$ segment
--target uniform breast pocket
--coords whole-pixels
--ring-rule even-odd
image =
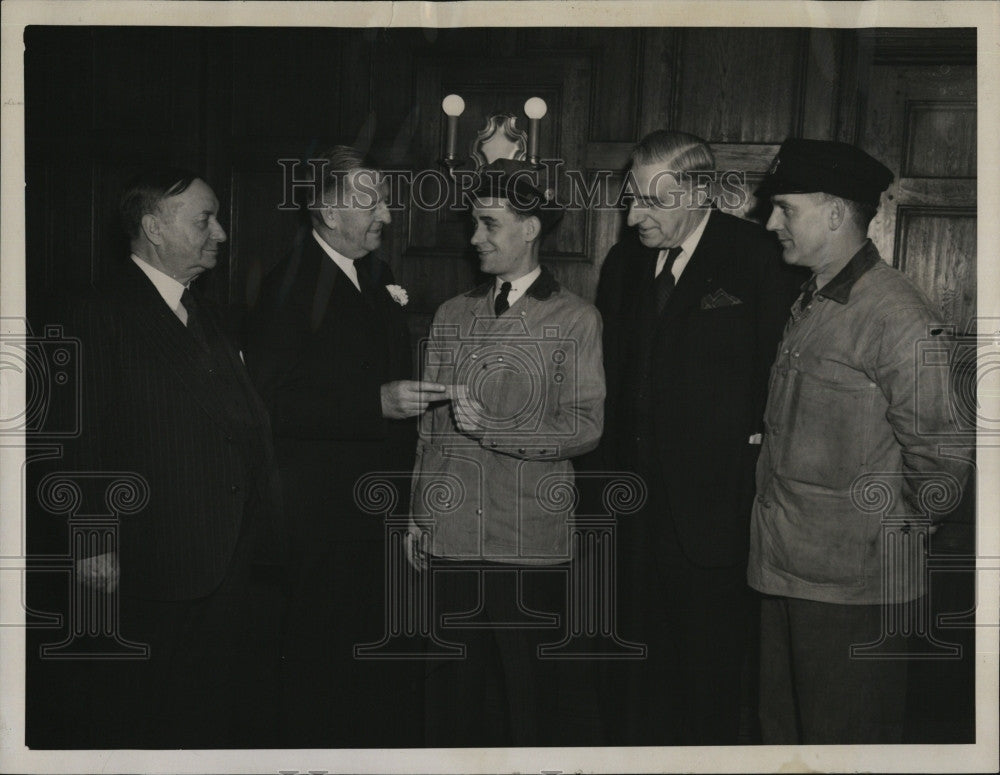
[[[785,427],[776,426],[770,429],[771,437],[784,438],[783,451],[777,471],[782,477],[834,490],[848,489],[855,478],[866,470],[870,443],[869,435],[872,422],[872,411],[879,389],[873,383],[847,384],[824,380],[796,371],[797,383],[792,395],[792,408]]]

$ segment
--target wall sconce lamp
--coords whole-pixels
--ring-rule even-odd
[[[450,94],[443,99],[442,108],[447,116],[447,129],[446,152],[441,163],[451,169],[460,164],[456,157],[458,117],[465,111],[465,101],[457,94]]]
[[[524,107],[524,111],[529,119],[528,162],[532,165],[537,167],[539,163],[538,148],[538,140],[540,128],[540,119],[545,116],[547,110],[547,106],[544,100],[538,97],[532,97],[525,102]]]
[[[529,120],[527,138],[524,131],[516,128],[516,118],[510,114],[498,114],[488,117],[486,125],[473,142],[471,150],[472,162],[479,168],[499,157],[525,160],[536,168],[540,167],[538,150],[540,127],[540,120],[547,114],[547,104],[542,98],[532,97],[524,103],[523,109]],[[461,96],[449,93],[442,101],[441,106],[447,117],[446,147],[444,157],[438,162],[452,171],[465,162],[456,157],[458,120],[465,109],[465,103]]]

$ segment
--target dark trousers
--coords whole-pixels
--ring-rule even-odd
[[[419,659],[356,659],[354,646],[379,642],[386,633],[386,573],[383,541],[326,541],[318,541],[310,549],[300,542],[294,561],[295,582],[292,588],[284,630],[282,679],[282,739],[284,747],[416,747],[423,743],[422,700],[423,661]]]
[[[881,633],[882,605],[839,605],[785,597],[765,597],[761,603],[760,722],[764,744],[852,744],[901,742],[906,695],[907,662],[905,658],[851,658],[851,646],[877,642]],[[894,645],[905,651],[905,639],[899,638]]]
[[[546,658],[537,651],[542,644],[559,642],[566,633],[566,567],[538,567],[521,569],[501,564],[483,564],[487,571],[450,570],[448,561],[436,561],[433,574],[435,622],[440,625],[442,615],[476,611],[477,627],[459,625],[438,629],[440,639],[466,645],[465,659],[428,661],[426,689],[427,745],[434,747],[488,747],[499,746],[602,745],[594,682],[594,663],[589,660],[567,660]],[[526,618],[526,612],[558,614],[557,627],[520,626]]]
[[[83,747],[114,748],[194,748],[263,747],[275,745],[279,624],[282,596],[275,578],[252,567],[252,526],[245,524],[225,578],[211,594],[194,600],[165,601],[129,596],[126,586],[120,600],[120,634],[128,641],[149,645],[148,660],[87,660],[68,665],[80,682],[72,688],[80,705],[71,741]],[[244,523],[254,521],[249,512]]]
[[[620,518],[616,535],[618,562],[618,633],[626,640],[647,645],[647,657],[641,660],[609,661],[601,664],[602,705],[609,742],[615,745],[690,745],[737,744],[740,727],[741,675],[749,641],[751,617],[756,615],[756,598],[745,582],[745,565],[707,569],[690,561],[677,541],[669,515],[655,496],[648,509],[636,515]]]

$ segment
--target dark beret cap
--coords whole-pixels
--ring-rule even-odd
[[[479,170],[473,194],[477,199],[494,198],[505,199],[512,210],[524,215],[532,215],[538,217],[544,230],[548,230],[559,221],[565,209],[555,201],[550,191],[543,189],[540,180],[540,171],[526,162],[508,159],[497,159]]]
[[[791,138],[782,144],[768,171],[764,180],[755,193],[757,197],[769,197],[776,194],[823,192],[877,207],[882,193],[894,179],[893,173],[884,165],[857,147],[841,142]]]

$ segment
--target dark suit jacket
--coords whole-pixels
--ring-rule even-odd
[[[611,249],[602,268],[597,304],[605,323],[605,361],[608,389],[602,463],[620,469],[622,460],[635,470],[645,469],[660,483],[682,546],[690,561],[707,566],[722,566],[745,560],[754,464],[759,448],[748,445],[750,435],[761,431],[769,369],[800,278],[781,263],[774,240],[759,225],[713,210],[702,236],[661,316],[656,315],[652,277],[658,250],[644,247],[632,231]],[[649,346],[653,393],[650,419],[658,461],[638,461],[635,436],[644,426],[642,407],[636,405],[636,391],[645,348]],[[719,288],[740,303],[719,302]]]
[[[123,516],[118,534],[122,593],[151,599],[184,600],[211,594],[226,574],[244,520],[251,508],[264,550],[281,556],[277,474],[267,414],[251,384],[235,347],[225,339],[225,385],[202,362],[198,344],[141,270],[129,258],[110,280],[80,306],[74,323],[82,342],[83,382],[83,432],[78,443],[69,450],[71,465],[83,471],[131,471],[143,476],[150,488],[149,503],[139,513]],[[208,302],[202,303],[204,323],[222,333],[220,312]]]
[[[381,413],[381,384],[413,377],[410,340],[403,308],[389,296],[385,286],[395,283],[388,265],[371,254],[357,261],[358,274],[369,294],[362,294],[307,233],[299,248],[275,267],[263,281],[260,299],[250,317],[247,330],[247,366],[271,413],[282,480],[293,531],[301,542],[336,538],[382,540],[385,531],[381,519],[360,512],[355,506],[354,487],[359,477],[372,472],[394,472],[408,477],[412,469],[416,438],[415,422],[385,420]],[[400,485],[400,507],[404,509],[409,487]]]

